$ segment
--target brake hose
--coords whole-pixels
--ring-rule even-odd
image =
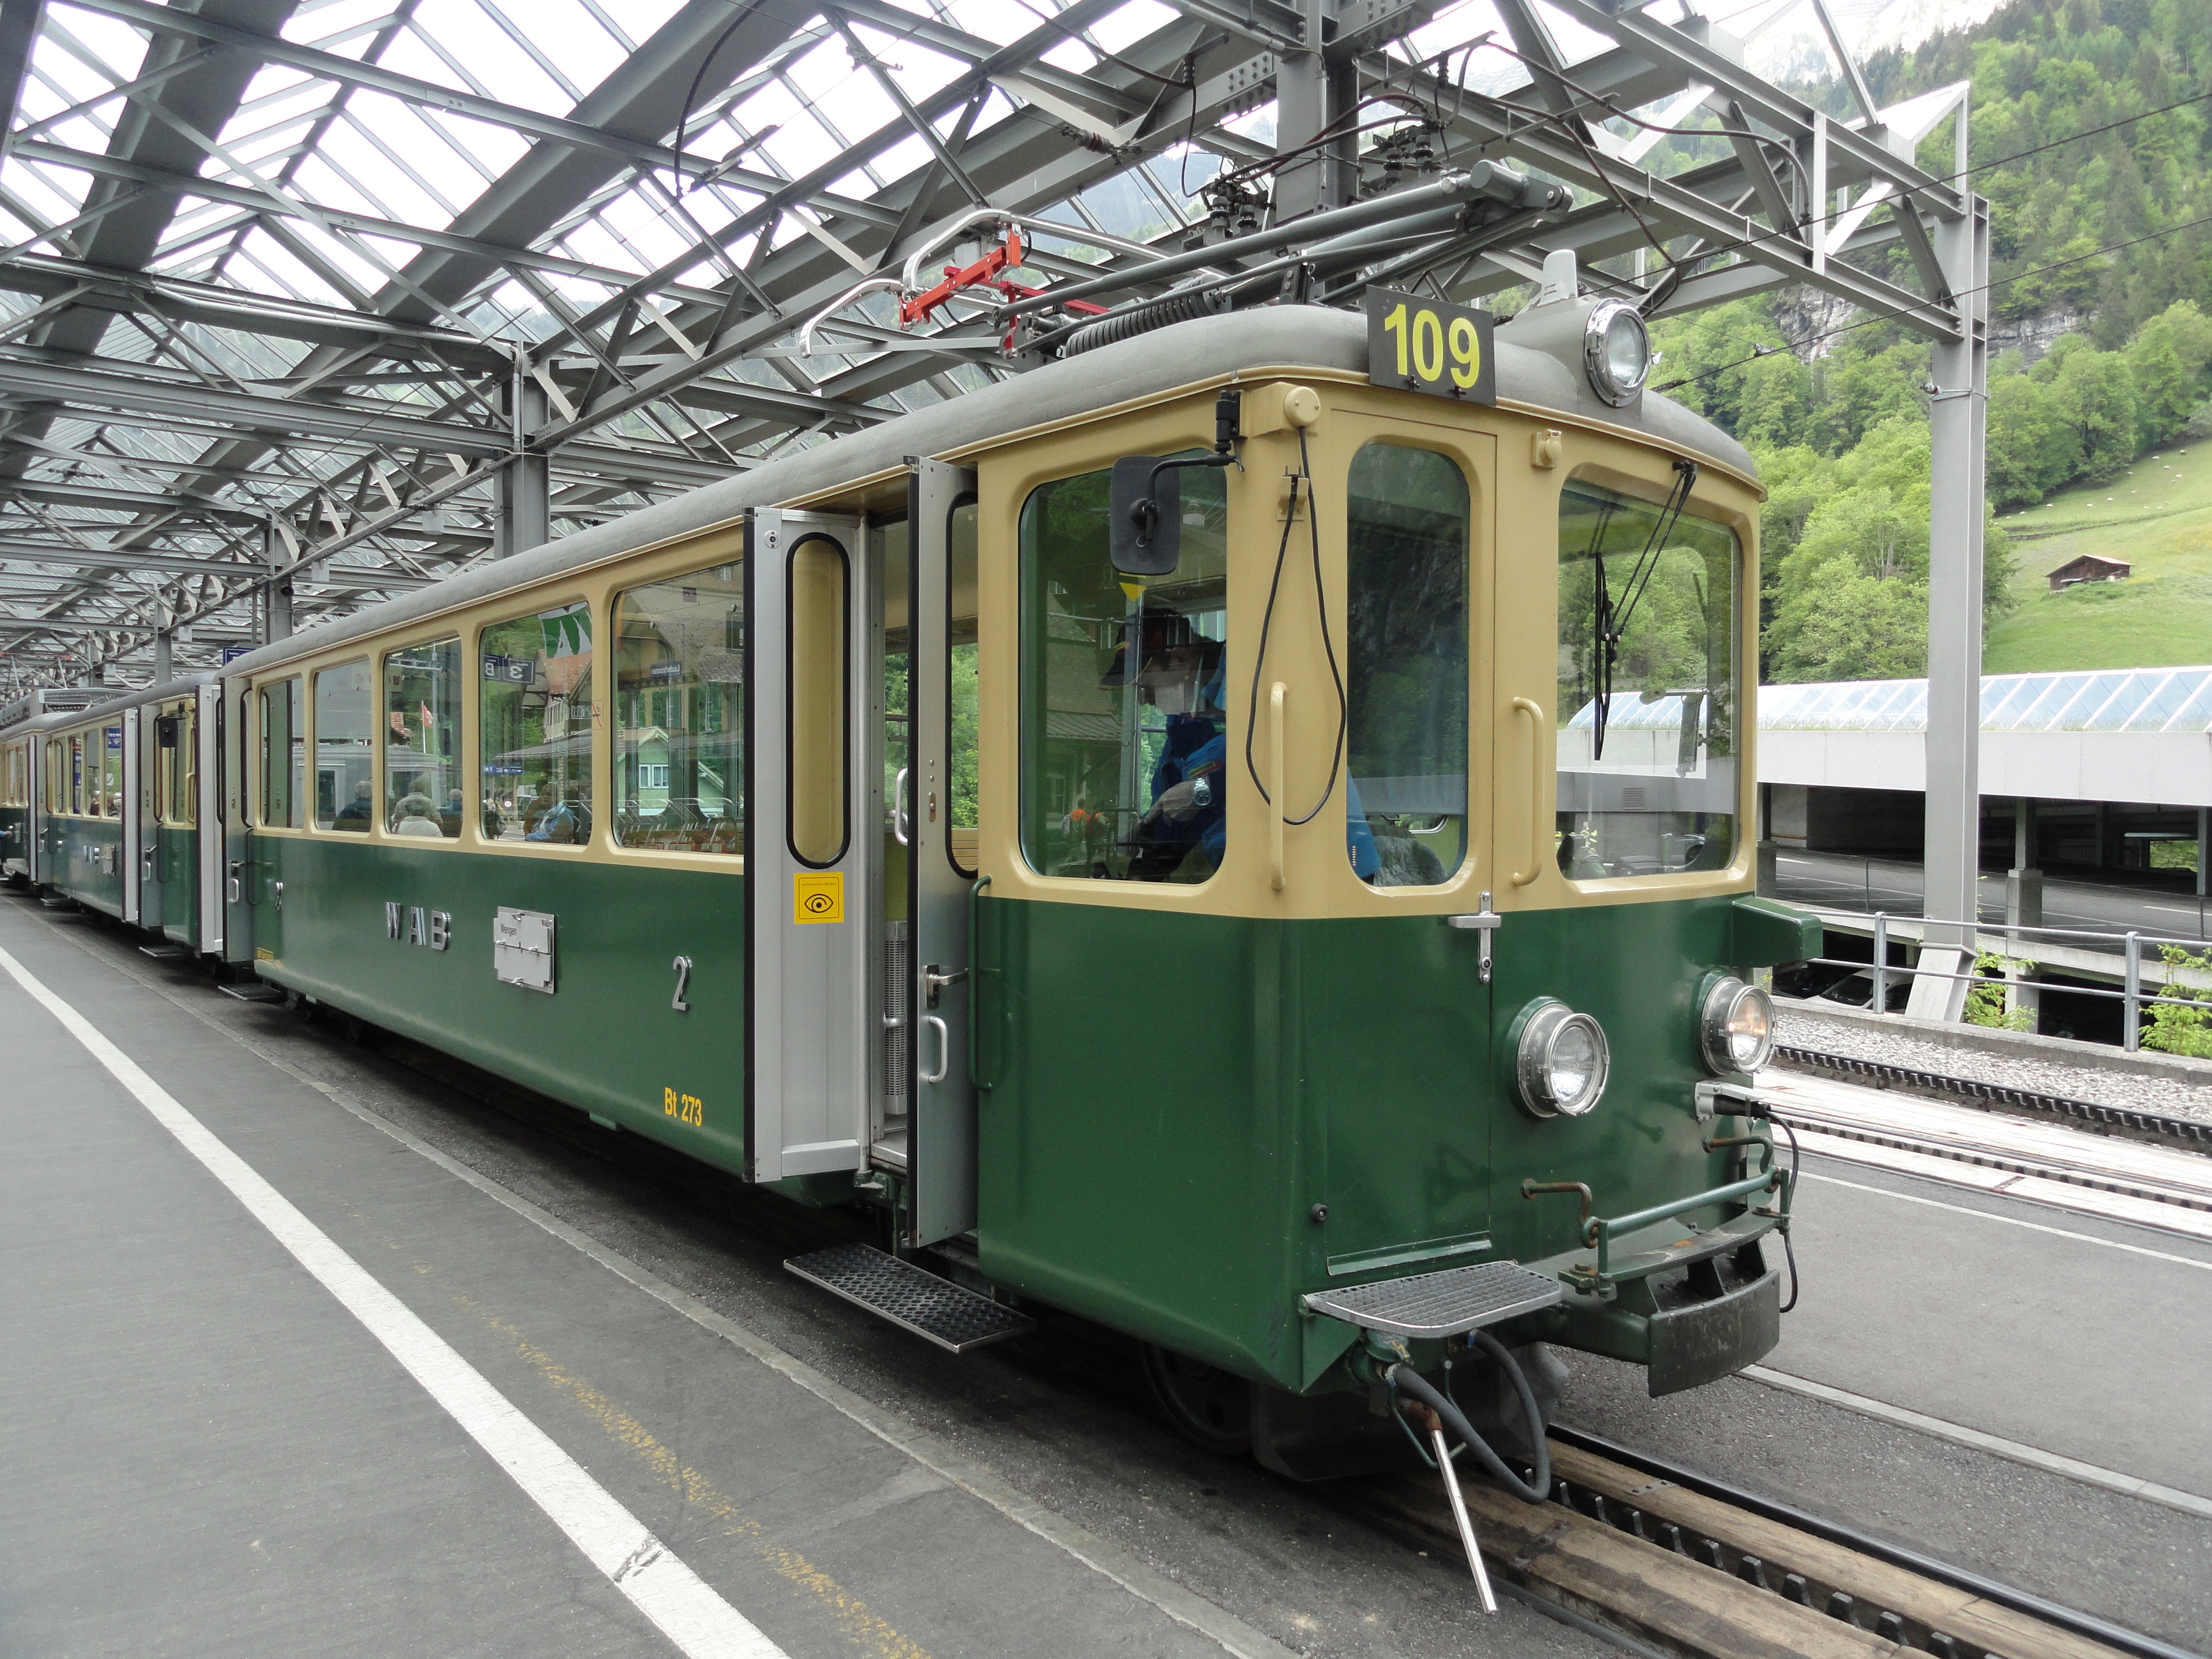
[[[1383,1375],[1394,1391],[1401,1389],[1431,1408],[1475,1454],[1492,1479],[1515,1495],[1531,1504],[1547,1501],[1551,1486],[1547,1443],[1542,1419],[1526,1375],[1508,1350],[1486,1331],[1479,1328],[1468,1333],[1469,1346],[1478,1346],[1498,1363],[1512,1382],[1519,1398],[1533,1447],[1533,1469],[1528,1481],[1517,1475],[1474,1429],[1457,1406],[1407,1364],[1393,1364]]]

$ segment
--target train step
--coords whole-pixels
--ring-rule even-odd
[[[1365,1328],[1415,1339],[1443,1338],[1547,1307],[1564,1299],[1565,1287],[1559,1279],[1502,1260],[1443,1270],[1344,1289],[1308,1293],[1303,1299],[1306,1309]]]
[[[794,1274],[956,1354],[1023,1333],[1035,1326],[1031,1318],[873,1247],[854,1243],[787,1259],[785,1267]]]
[[[141,953],[155,959],[173,959],[190,957],[194,954],[189,946],[173,943],[143,945],[139,947]]]
[[[277,988],[259,981],[244,984],[226,984],[217,987],[222,994],[242,1001],[255,1003],[283,1002],[286,994]]]

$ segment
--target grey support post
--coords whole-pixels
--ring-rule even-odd
[[[288,637],[292,632],[293,577],[289,573],[272,574],[262,587],[261,644],[270,644]],[[264,532],[264,560],[273,574],[283,562],[286,550],[272,521]]]
[[[1984,558],[1986,328],[1989,234],[1987,204],[1971,196],[1966,213],[1936,226],[1934,247],[1964,328],[1959,338],[1936,343],[1932,354],[1929,635],[1926,763],[1924,911],[1929,917],[1963,921],[1963,927],[1928,927],[1922,961],[1942,975],[1962,975],[1971,969],[1978,892],[1979,841],[1978,752]],[[1929,975],[1916,980],[1907,1012],[1918,1017],[1955,1021],[1961,1016],[1966,987],[1963,978]],[[1966,167],[1966,112],[1961,108],[1957,123],[1957,166]]]
[[[551,539],[550,519],[550,457],[532,446],[537,434],[547,423],[548,403],[544,390],[520,360],[508,386],[506,402],[514,449],[500,468],[497,483],[497,507],[494,532],[494,556],[505,557],[539,546]]]

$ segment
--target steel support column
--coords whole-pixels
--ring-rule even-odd
[[[260,642],[267,645],[289,637],[292,632],[293,578],[289,573],[273,576],[260,587]],[[284,562],[286,549],[273,522],[264,532],[263,561],[273,570]]]
[[[1966,325],[1962,338],[1933,347],[1929,658],[1923,908],[1929,917],[1964,921],[1965,928],[1928,927],[1924,955],[1947,959],[1929,965],[1959,972],[1972,961],[1972,923],[1977,915],[1979,860],[1978,757],[1984,570],[1986,289],[1990,262],[1987,204],[1976,197],[1966,213],[1939,222],[1934,240],[1947,284]],[[1929,976],[1916,981],[1909,1011],[1920,1017],[1956,1020],[1963,1010],[1965,983]]]
[[[543,387],[520,367],[509,382],[506,402],[515,447],[499,472],[493,554],[501,559],[541,545],[551,539],[550,516],[550,456],[532,446],[548,419],[548,400]]]

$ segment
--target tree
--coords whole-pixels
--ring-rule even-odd
[[[1910,677],[1925,673],[1928,592],[1924,582],[1902,577],[1884,579],[1865,574],[1853,557],[1845,554],[1804,570],[1778,605],[1770,636],[1770,658],[1774,678],[1784,683]]]
[[[2034,502],[2069,479],[2079,446],[2070,428],[2059,418],[2046,386],[2025,373],[2015,372],[1991,377],[1987,416],[1987,489],[1991,498],[2000,507],[2014,507]]]
[[[2134,379],[2139,448],[2153,448],[2178,436],[2203,392],[2208,366],[2212,364],[2212,322],[2191,299],[2179,300],[2146,323],[2122,352]]]
[[[2068,429],[2075,475],[2095,482],[2116,476],[2136,455],[2136,406],[2127,362],[2119,354],[2105,352],[2086,342],[2067,354],[2049,383],[2053,414]]]

